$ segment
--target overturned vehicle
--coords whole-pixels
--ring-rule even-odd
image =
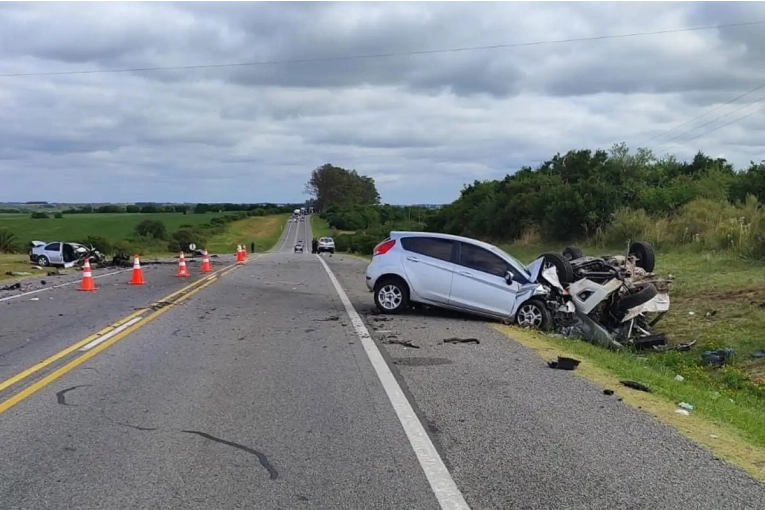
[[[655,274],[655,251],[650,243],[640,241],[631,244],[626,255],[586,256],[576,247],[567,247],[562,254],[552,253],[543,254],[535,263],[539,265],[544,279],[556,290],[548,295],[548,307],[558,312],[552,328],[565,336],[575,336],[605,346],[618,349],[630,345],[640,349],[666,345],[666,335],[652,333],[651,329],[669,310],[669,291],[673,277],[661,278]],[[561,309],[571,310],[573,304],[574,313],[561,315]],[[522,320],[516,319],[520,325],[524,325]]]

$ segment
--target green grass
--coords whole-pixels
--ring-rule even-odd
[[[313,237],[320,238],[318,237],[332,236],[336,235],[334,229],[330,227],[327,221],[317,215],[312,215],[310,220],[311,222],[311,228]]]
[[[264,252],[273,247],[279,239],[289,214],[282,214],[270,216],[251,217],[228,224],[225,232],[210,239],[207,246],[208,253],[235,253],[237,244],[244,243],[249,253],[251,247],[251,243],[255,243],[255,252]]]
[[[196,225],[209,222],[213,218],[222,215],[218,213],[198,214],[166,213],[147,214],[135,213],[121,213],[112,214],[89,214],[65,215],[60,219],[51,218],[47,219],[31,219],[28,214],[0,214],[0,229],[7,228],[14,234],[20,243],[24,244],[25,249],[28,242],[33,240],[50,241],[74,241],[89,236],[101,236],[109,239],[118,240],[127,239],[133,234],[135,226],[144,219],[160,220],[166,225],[168,233],[172,233],[180,226],[185,224]]]

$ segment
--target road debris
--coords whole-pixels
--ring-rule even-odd
[[[339,321],[341,317],[337,316],[330,316],[323,319],[315,319],[315,321]]]
[[[385,342],[389,344],[394,344],[401,345],[405,347],[408,347],[417,349],[421,348],[419,346],[414,344],[410,341],[393,338],[395,339],[390,339]]]
[[[578,366],[580,364],[580,360],[572,358],[558,356],[557,361],[548,361],[547,363],[550,368],[564,370],[575,370]]]
[[[687,410],[679,408],[674,410],[675,414],[686,416],[689,416],[690,414]]]
[[[21,287],[21,283],[18,283],[18,282],[13,284],[5,286],[1,288],[0,287],[0,291],[8,291],[19,290]]]
[[[443,339],[443,343],[450,343],[454,344],[461,343],[467,343],[480,344],[480,340],[476,338],[460,338],[455,337],[451,338]]]
[[[603,392],[604,395],[610,396],[614,395],[614,390],[610,389],[604,389]]]
[[[731,348],[723,348],[713,351],[706,351],[701,354],[701,358],[703,363],[710,365],[723,366],[731,357],[735,356],[735,350]]]
[[[650,393],[651,391],[649,387],[642,383],[628,380],[624,380],[619,382],[625,386],[636,390]]]

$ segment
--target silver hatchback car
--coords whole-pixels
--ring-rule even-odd
[[[504,320],[539,329],[550,329],[561,302],[552,296],[557,292],[564,292],[554,268],[544,270],[545,258],[540,258],[528,266],[497,247],[474,239],[446,234],[425,232],[393,231],[390,236],[374,248],[372,260],[366,270],[366,286],[374,295],[375,304],[382,313],[395,314],[416,303],[455,310]],[[564,312],[573,313],[569,304]]]

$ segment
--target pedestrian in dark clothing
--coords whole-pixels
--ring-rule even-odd
[[[254,242],[251,242],[251,253],[254,253],[255,251],[255,246]]]
[[[315,254],[317,253],[318,249],[318,242],[317,238],[314,237],[312,240],[311,245],[312,243],[312,253]]]

